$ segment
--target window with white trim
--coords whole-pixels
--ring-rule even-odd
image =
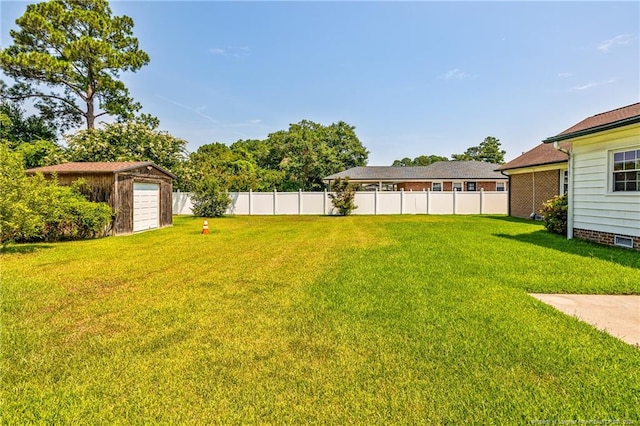
[[[503,182],[496,182],[496,191],[504,192],[505,190],[505,183]]]
[[[462,191],[462,183],[460,182],[453,182],[452,187],[453,185],[453,191]]]
[[[569,171],[567,170],[562,170],[561,173],[560,194],[560,195],[568,193],[569,181]]]
[[[432,182],[432,191],[442,191],[442,183],[440,182]]]
[[[612,170],[613,192],[625,192],[640,191],[640,149],[636,150],[631,150],[613,153],[613,164]]]

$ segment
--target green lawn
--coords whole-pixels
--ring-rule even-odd
[[[13,246],[1,258],[0,366],[1,370],[0,420],[5,424],[255,423],[406,424],[564,424],[583,422],[634,424],[640,423],[640,350],[559,312],[527,295],[531,292],[640,294],[640,253],[567,240],[544,232],[540,224],[499,217],[427,216],[364,216],[360,217],[234,217],[208,221],[211,235],[200,235],[202,220],[180,217],[172,228],[129,236],[90,241]]]

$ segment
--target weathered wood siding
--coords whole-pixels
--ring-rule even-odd
[[[115,180],[115,190],[118,208],[116,220],[114,224],[114,234],[124,234],[133,232],[133,195],[134,182],[153,183],[159,184],[160,190],[160,211],[159,226],[163,227],[172,225],[172,178],[154,168],[148,169],[143,167],[129,171],[118,173]]]
[[[612,153],[616,151],[630,149],[640,149],[640,124],[574,139],[571,157],[572,190],[570,197],[570,214],[572,218],[572,228],[633,236],[640,236],[640,192],[613,192]]]

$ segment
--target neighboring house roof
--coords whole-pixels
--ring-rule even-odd
[[[160,167],[149,161],[141,162],[73,162],[35,168],[26,170],[27,173],[43,173],[70,174],[88,174],[117,173],[125,172],[143,167],[150,166],[174,178],[176,177],[170,172]]]
[[[556,142],[615,128],[626,125],[640,122],[640,103],[636,103],[631,105],[594,115],[583,120],[555,136],[546,139],[542,142],[547,143]]]
[[[502,171],[528,167],[545,165],[557,163],[563,163],[567,162],[569,157],[566,153],[554,148],[553,145],[542,143],[529,151],[524,153],[518,157],[501,166],[496,169],[498,171]],[[565,150],[570,150],[570,142],[564,142],[560,143],[560,147]]]
[[[355,181],[392,181],[396,182],[409,181],[421,181],[434,180],[457,179],[490,180],[506,180],[506,177],[495,171],[496,164],[476,161],[443,161],[433,163],[427,166],[404,167],[384,166],[376,166],[356,167],[325,177],[324,180],[332,180],[338,178],[348,178]]]

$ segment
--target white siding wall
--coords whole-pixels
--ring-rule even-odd
[[[573,146],[571,158],[572,164],[572,188],[570,213],[572,212],[573,228],[636,236],[640,236],[640,192],[612,192],[612,184],[611,157],[613,151],[629,149],[640,149],[640,126],[636,125],[620,130],[616,130],[572,140]]]

